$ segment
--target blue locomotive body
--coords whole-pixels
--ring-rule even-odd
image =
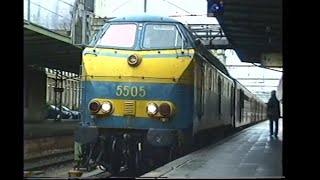
[[[107,23],[96,36],[89,47],[84,50],[82,66],[82,124],[76,135],[76,159],[79,167],[85,167],[99,165],[112,172],[118,172],[121,166],[125,166],[135,171],[141,169],[148,159],[159,161],[176,158],[186,150],[205,137],[221,130],[226,130],[259,121],[265,118],[263,114],[265,108],[263,104],[228,74],[226,68],[192,34],[185,26],[178,22],[169,18],[150,16],[139,16],[135,17],[117,18]],[[157,150],[161,150],[162,155],[156,154]]]

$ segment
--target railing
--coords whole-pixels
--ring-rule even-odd
[[[47,104],[53,104],[61,102],[61,104],[73,110],[78,110],[80,105],[81,91],[79,77],[77,74],[62,71],[60,75],[61,77],[62,75],[62,81],[59,79],[56,80],[57,76],[56,77],[57,70],[51,69],[46,68],[47,81],[46,100]],[[59,88],[57,87],[62,87],[64,91],[60,92],[55,92],[54,88]],[[61,97],[60,95],[60,93],[62,93]]]

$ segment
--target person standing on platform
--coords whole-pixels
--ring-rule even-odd
[[[279,101],[276,96],[276,91],[273,90],[271,93],[271,97],[268,102],[267,105],[267,116],[270,122],[270,136],[274,135],[273,134],[277,137],[278,131],[278,120],[280,117],[280,106]],[[275,123],[275,131],[273,131],[273,123]]]

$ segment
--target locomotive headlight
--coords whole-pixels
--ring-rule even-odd
[[[141,63],[142,57],[140,55],[134,54],[132,56],[131,54],[128,58],[128,64],[131,66],[137,66]]]
[[[133,55],[134,56],[130,56],[128,60],[129,62],[129,64],[136,64],[138,62],[138,58],[137,57]]]
[[[171,115],[172,113],[172,111],[170,105],[167,103],[162,103],[159,107],[159,112],[162,116],[167,117]]]
[[[89,110],[93,113],[95,113],[99,111],[101,107],[100,103],[96,101],[93,101],[89,103]]]
[[[147,106],[147,111],[148,115],[153,116],[158,112],[158,108],[156,104],[154,103],[149,103]]]
[[[103,103],[102,102],[101,109],[104,113],[110,113],[112,109],[112,104],[108,101]]]

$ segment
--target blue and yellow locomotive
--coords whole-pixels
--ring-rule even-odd
[[[224,66],[200,43],[184,25],[177,21],[169,18],[154,16],[133,16],[131,17],[116,18],[106,23],[87,48],[83,52],[82,72],[81,76],[82,96],[81,100],[82,124],[76,133],[75,153],[78,166],[87,168],[99,166],[113,173],[118,173],[123,165],[133,171],[142,170],[145,165],[165,162],[182,154],[196,143],[203,139],[203,134],[211,132],[229,129],[263,119],[263,104],[252,97],[244,96],[239,83],[231,78]],[[253,117],[244,118],[243,114],[247,114],[244,110],[251,112],[251,108],[245,109],[243,105],[246,100],[261,105],[261,110],[255,109]]]

